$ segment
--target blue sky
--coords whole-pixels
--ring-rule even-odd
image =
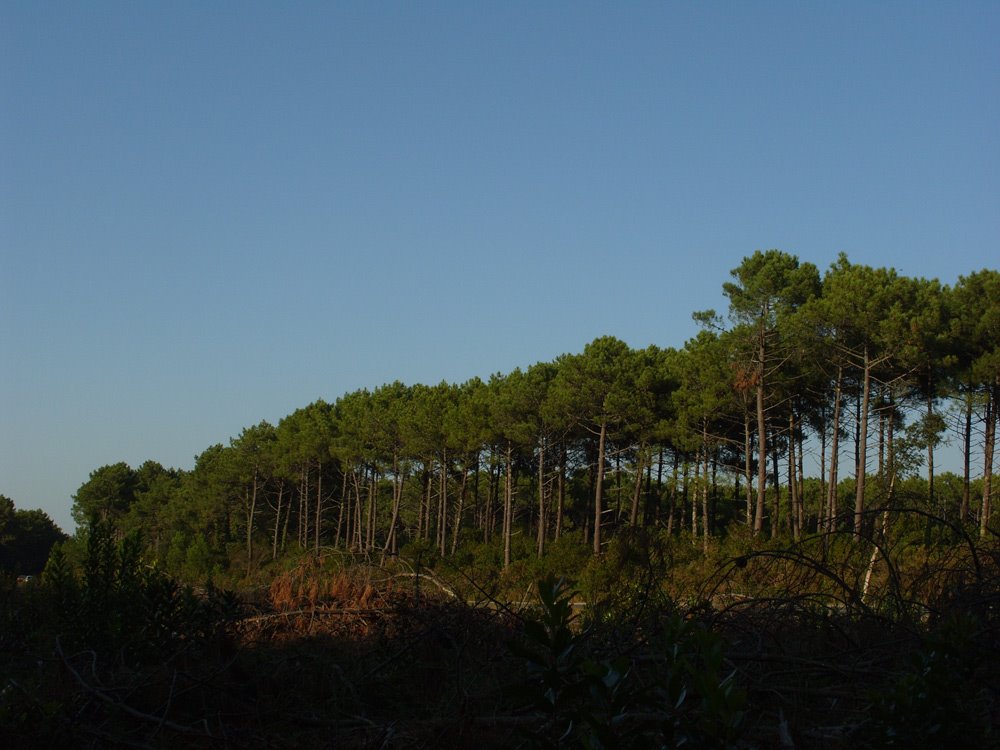
[[[550,359],[608,333],[635,345],[679,346],[695,332],[691,311],[725,305],[720,289],[732,268],[756,249],[780,248],[825,268],[844,250],[855,261],[952,282],[961,274],[997,265],[1000,207],[1000,3],[549,3],[5,2],[0,9],[0,490],[23,508],[40,507],[69,530],[71,496],[94,468],[121,460],[191,468],[196,453],[265,418],[273,422],[311,401],[386,382],[453,382]]]

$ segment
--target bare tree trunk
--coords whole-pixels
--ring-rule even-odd
[[[752,469],[752,445],[749,412],[744,417],[744,472],[746,483],[746,522],[748,528],[753,528],[754,519],[753,508]]]
[[[383,549],[383,553],[388,552],[393,555],[398,554],[397,530],[401,500],[403,480],[400,470],[398,452],[394,451],[393,456],[393,464],[392,499],[391,514],[389,528]]]
[[[754,536],[760,534],[763,529],[763,524],[766,495],[766,467],[767,463],[766,428],[764,406],[764,377],[765,347],[763,327],[762,323],[759,346],[760,369],[756,391],[756,406],[758,446],[757,498],[753,529]]]
[[[292,511],[292,501],[289,499],[286,510],[285,520],[282,533],[281,551],[284,552],[287,546],[288,535],[290,519]]]
[[[960,510],[960,521],[963,525],[968,521],[969,511],[971,504],[971,442],[973,399],[971,387],[966,393],[966,402],[963,449],[963,492]]]
[[[513,490],[512,471],[513,467],[512,456],[512,444],[508,441],[506,450],[505,471],[505,480],[503,524],[504,569],[509,568],[511,561],[511,550],[513,499]]]
[[[277,505],[273,535],[272,550],[272,561],[277,559],[280,525],[282,514],[282,504],[284,485],[284,481],[279,479],[279,484],[277,501]]]
[[[997,416],[997,397],[1000,390],[997,385],[991,385],[987,392],[986,422],[985,427],[984,460],[982,507],[980,518],[980,537],[986,537],[989,526],[991,510],[993,466],[995,449]]]
[[[815,530],[818,535],[825,528],[826,510],[826,465],[827,431],[826,408],[824,404],[821,411],[820,446],[819,491],[819,500]]]
[[[539,439],[538,454],[538,473],[537,477],[538,489],[538,519],[536,543],[537,555],[540,558],[544,553],[546,533],[546,515],[544,486],[545,466],[545,448],[544,437]]]
[[[343,523],[345,519],[345,511],[348,507],[347,481],[348,475],[346,468],[342,466],[341,472],[342,478],[340,497],[340,504],[334,542],[334,548],[339,549],[342,536],[343,527]],[[349,546],[346,535],[345,537],[345,546]]]
[[[871,378],[871,365],[868,347],[866,343],[864,351],[864,367],[863,390],[860,418],[858,433],[855,510],[854,525],[854,533],[857,538],[862,534],[865,499],[865,486],[867,455],[867,439]]]
[[[782,523],[781,510],[781,495],[779,465],[779,459],[777,443],[777,439],[772,439],[771,444],[771,454],[774,490],[775,490],[774,512],[771,522],[771,539],[777,538],[781,530]]]
[[[253,525],[256,511],[258,488],[258,471],[255,465],[252,483],[252,489],[247,518],[247,535],[246,539],[247,551],[247,575],[249,576],[252,570],[253,550]]]
[[[457,548],[464,510],[467,490],[467,484],[469,469],[465,462],[463,461],[462,477],[453,528],[451,550],[451,554],[454,555]]]
[[[635,473],[635,478],[631,502],[630,517],[630,524],[633,528],[638,525],[639,503],[641,494],[643,474],[646,460],[646,448],[644,444],[641,444],[638,453],[638,458]]]
[[[701,490],[701,505],[703,529],[703,553],[707,556],[709,549],[709,460],[710,462],[708,440],[707,421],[703,419],[702,443],[703,441],[703,480]]]
[[[365,549],[369,551],[374,550],[377,524],[377,511],[378,491],[379,473],[376,465],[373,464],[370,475],[366,515]]]
[[[693,492],[690,493],[690,515],[691,523],[692,545],[696,545],[698,537],[698,507],[699,503],[701,486],[700,482],[702,459],[702,453],[704,450],[704,445],[695,457],[693,485],[694,485]]]
[[[678,495],[679,461],[679,454],[676,448],[673,449],[672,472],[671,484],[668,499],[668,511],[667,534],[672,535],[674,529]]]
[[[655,508],[652,512],[652,523],[657,526],[660,525],[662,512],[661,504],[662,500],[662,482],[664,458],[664,447],[660,445],[658,453],[656,484],[655,482],[656,489],[655,493],[656,501]]]
[[[443,558],[446,553],[447,509],[447,489],[448,467],[448,457],[447,450],[443,450],[441,459],[440,470],[438,516],[438,523],[437,538],[439,553]]]
[[[806,533],[805,494],[804,461],[804,449],[805,433],[804,429],[800,429],[798,434],[797,467],[797,488],[796,492],[798,512],[799,516],[798,523],[801,533]]]
[[[593,539],[593,550],[595,555],[601,555],[601,526],[603,510],[603,485],[606,435],[607,431],[607,420],[602,420],[600,429],[595,484],[595,505]]]
[[[930,433],[933,423],[933,397],[931,377],[928,374],[928,383],[927,410],[926,414],[927,418],[927,457],[928,489],[928,504],[932,510],[935,506],[935,492],[934,481],[935,477],[934,468],[934,441],[935,437]],[[944,509],[942,509],[942,517],[944,517]]]
[[[317,480],[316,507],[314,517],[315,532],[314,537],[315,541],[314,546],[314,554],[318,556],[321,530],[322,490],[322,473],[323,465],[321,459],[318,463]]]
[[[838,367],[834,399],[834,411],[832,429],[830,461],[830,469],[826,516],[827,520],[826,531],[830,532],[835,531],[837,510],[837,496],[839,452],[840,417],[842,398],[842,367]]]
[[[555,541],[559,540],[561,533],[564,509],[565,491],[566,451],[565,442],[561,442],[560,455],[557,479],[557,503],[554,536]]]
[[[789,501],[792,533],[794,541],[799,541],[801,537],[801,517],[795,472],[796,462],[794,419],[793,411],[790,411],[788,421],[789,436],[788,441],[788,471]]]

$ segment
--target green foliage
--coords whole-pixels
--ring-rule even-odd
[[[43,511],[15,509],[13,501],[0,494],[0,570],[5,570],[13,573],[37,575],[42,571],[53,546],[65,540],[66,536]]]
[[[43,576],[44,591],[53,604],[51,615],[63,649],[91,649],[101,657],[143,661],[154,659],[167,648],[182,639],[207,632],[211,626],[211,609],[188,588],[183,588],[156,568],[144,564],[141,558],[142,543],[137,535],[129,535],[117,541],[111,526],[97,522],[87,534],[86,556],[79,574],[71,569],[62,550],[58,549],[53,554]]]
[[[612,655],[601,655],[608,647],[599,648],[593,631],[579,629],[573,614],[572,591],[563,582],[551,578],[538,582],[540,612],[524,621],[523,640],[511,642],[511,650],[525,661],[525,678],[508,692],[542,719],[541,727],[525,732],[529,746],[540,748],[632,748],[667,747],[716,748],[736,747],[744,720],[745,695],[736,685],[734,671],[724,675],[724,643],[705,628],[672,614],[665,617],[654,641],[654,650],[640,659],[612,647]]]
[[[80,733],[77,723],[101,728],[99,735],[115,746],[114,729],[124,715],[116,709],[123,698],[141,701],[148,691],[158,692],[157,673],[183,658],[193,659],[191,670],[205,651],[224,640],[224,626],[242,608],[231,595],[213,589],[197,594],[141,560],[142,543],[135,534],[119,538],[112,525],[95,520],[80,543],[85,546],[80,565],[75,567],[67,553],[73,547],[59,544],[53,550],[39,585],[10,590],[0,601],[0,672],[5,676],[0,691],[0,726],[16,746],[80,746],[81,742],[91,742],[93,729]]]
[[[870,741],[878,747],[934,750],[943,747],[972,750],[994,746],[998,737],[989,715],[989,702],[981,691],[982,679],[975,679],[975,673],[982,668],[981,655],[974,646],[974,633],[983,625],[967,617],[958,616],[949,620],[944,627],[924,637],[921,646],[908,655],[905,666],[888,685],[873,694],[870,712],[871,718],[866,728]]]

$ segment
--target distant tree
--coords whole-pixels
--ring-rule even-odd
[[[597,444],[594,468],[593,554],[599,555],[601,551],[604,508],[604,481],[609,432],[627,426],[650,395],[640,391],[637,384],[638,364],[636,354],[622,341],[609,335],[594,340],[585,347],[582,354],[562,356],[557,362],[558,370],[551,386],[550,396],[546,404],[554,424],[563,423],[574,424],[586,431]]]
[[[38,510],[28,510],[16,509],[13,500],[0,494],[0,568],[18,574],[40,574],[54,545],[67,539],[65,535],[44,511]]]
[[[766,463],[769,445],[768,440],[767,410],[771,395],[770,382],[779,363],[786,355],[779,341],[779,318],[800,307],[820,291],[819,275],[816,267],[809,263],[800,263],[796,256],[775,249],[764,252],[758,251],[743,260],[742,264],[731,272],[734,281],[723,284],[723,291],[729,299],[729,314],[734,323],[743,326],[754,342],[750,362],[750,374],[755,392],[758,460],[757,493],[753,529],[756,534],[762,530],[766,487]]]
[[[93,518],[102,521],[116,522],[127,513],[135,497],[136,477],[132,469],[124,462],[102,466],[91,473],[87,482],[82,485],[74,496],[72,516],[79,527],[87,527]]]

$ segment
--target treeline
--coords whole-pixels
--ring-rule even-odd
[[[134,470],[123,463],[98,468],[75,494],[74,518],[84,531],[94,519],[112,521],[123,532],[140,529],[151,554],[173,573],[195,577],[226,569],[251,573],[272,559],[332,548],[373,555],[397,555],[404,546],[442,556],[452,555],[465,541],[491,544],[505,567],[516,554],[544,554],[546,546],[568,533],[585,541],[595,553],[625,527],[654,526],[669,534],[688,533],[704,543],[737,523],[754,533],[798,539],[805,534],[843,529],[870,536],[878,509],[893,507],[905,480],[924,511],[986,534],[990,527],[1000,382],[1000,272],[986,269],[961,277],[954,286],[837,259],[825,273],[787,253],[771,250],[746,257],[723,288],[730,305],[725,319],[712,311],[694,313],[704,329],[681,348],[632,348],[614,337],[597,338],[578,353],[462,384],[408,385],[398,382],[346,394],[333,403],[316,401],[272,425],[264,421],[199,454],[193,471],[170,470],[151,460]],[[950,433],[962,448],[963,472],[943,485],[934,468],[935,448]]]

